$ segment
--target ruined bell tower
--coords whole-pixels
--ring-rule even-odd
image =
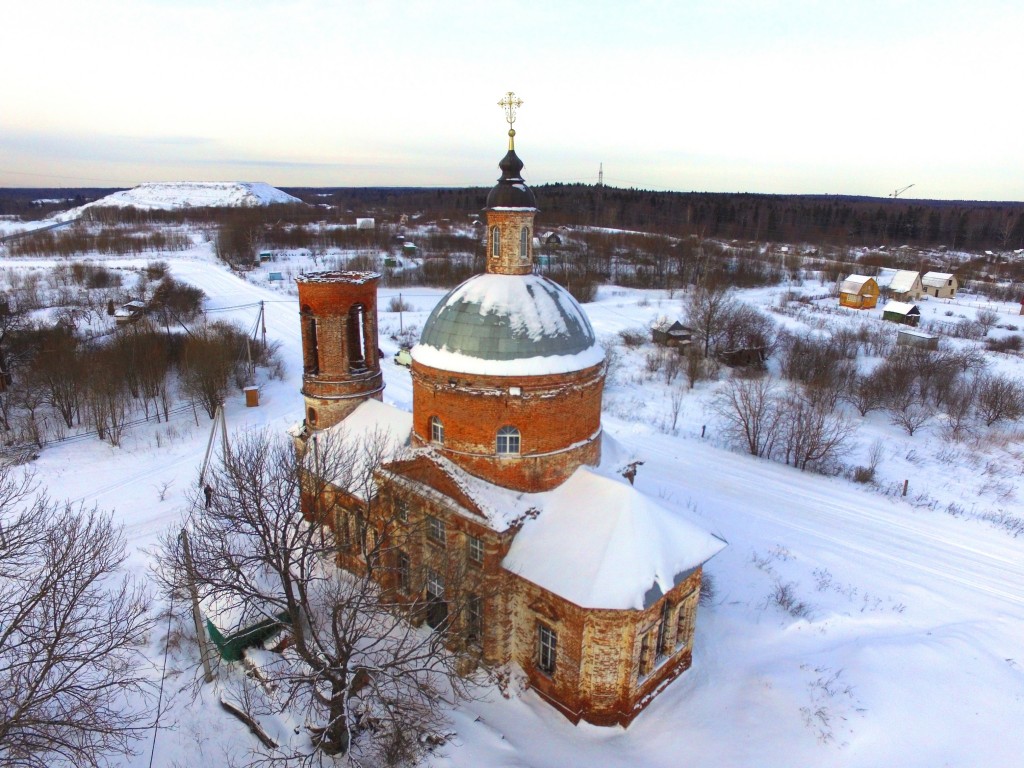
[[[326,429],[338,423],[367,398],[381,399],[384,387],[379,358],[377,315],[377,289],[381,274],[373,272],[332,271],[307,273],[296,278],[299,296],[303,361],[303,379],[302,392],[305,403],[305,422],[308,430]]]

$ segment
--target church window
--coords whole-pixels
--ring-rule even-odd
[[[638,668],[638,674],[639,678],[644,678],[650,673],[652,666],[651,662],[650,643],[650,633],[646,632],[642,635],[639,653]]]
[[[670,649],[667,641],[668,633],[670,626],[672,606],[666,599],[663,605],[660,619],[657,630],[656,656],[661,659]]]
[[[470,563],[478,565],[483,564],[484,554],[484,548],[483,541],[479,538],[472,536],[467,536],[467,556]]]
[[[676,641],[677,645],[688,645],[692,642],[693,628],[693,622],[692,593],[680,606],[678,611]]]
[[[317,320],[310,306],[304,305],[301,310],[303,333],[303,355],[304,373],[316,376],[319,372],[318,335]]]
[[[482,635],[483,627],[483,603],[482,598],[478,595],[470,594],[467,597],[466,612],[466,639],[468,643],[479,643]]]
[[[555,631],[543,623],[537,623],[537,668],[549,677],[554,675],[556,662],[557,646],[557,635]]]
[[[433,516],[427,516],[427,539],[439,545],[444,546],[446,542],[446,528],[445,521]]]
[[[500,245],[499,228],[496,226],[491,229],[491,252],[492,258],[498,258],[500,254]]]
[[[396,573],[397,573],[398,587],[401,591],[406,593],[410,591],[411,565],[408,555],[400,549],[397,554]]]
[[[408,514],[409,508],[408,501],[404,498],[394,498],[394,506],[395,514],[398,520],[403,523],[408,523]]]
[[[317,412],[314,408],[310,407],[307,411],[307,421],[310,426],[315,426],[317,422]]]
[[[500,455],[511,455],[520,453],[520,433],[517,428],[510,426],[504,426],[499,429],[497,435],[497,453]]]
[[[444,429],[443,424],[439,418],[433,415],[430,419],[430,441],[440,445],[444,443]]]
[[[528,227],[521,227],[520,238],[520,245],[519,254],[521,259],[524,260],[528,257],[528,253],[529,231]]]
[[[427,572],[426,588],[427,610],[427,624],[435,629],[441,627],[446,623],[448,616],[448,606],[444,598],[444,591],[445,587],[443,576],[432,569]]]
[[[347,321],[347,348],[349,359],[349,368],[351,372],[358,372],[366,369],[367,350],[365,325],[366,319],[365,307],[361,304],[356,304],[349,311]]]

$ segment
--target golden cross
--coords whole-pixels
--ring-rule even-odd
[[[505,110],[506,120],[510,127],[508,132],[509,138],[509,151],[514,150],[514,141],[515,131],[513,127],[516,117],[516,110],[523,104],[522,100],[515,96],[514,92],[510,91],[497,103]]]
[[[498,102],[499,106],[503,107],[506,116],[506,120],[511,128],[516,118],[516,111],[524,102],[515,96],[514,92],[510,91]]]

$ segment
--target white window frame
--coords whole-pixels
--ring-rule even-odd
[[[467,538],[467,557],[470,563],[478,565],[482,564],[484,559],[484,545],[483,540],[470,534]]]
[[[549,677],[553,677],[557,662],[557,634],[555,630],[545,624],[538,622],[537,627],[537,669]]]
[[[509,425],[499,428],[496,437],[496,453],[499,455],[519,455],[521,448],[521,434],[518,428]]]
[[[442,421],[436,416],[431,416],[429,424],[430,426],[430,438],[431,442],[440,445],[444,445],[444,426]]]
[[[428,540],[443,547],[446,545],[446,525],[444,520],[432,515],[427,515],[426,518],[427,527],[426,531]]]

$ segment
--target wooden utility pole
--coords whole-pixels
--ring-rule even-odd
[[[193,615],[201,659],[204,671],[204,681],[208,683],[213,681],[213,675],[208,644],[202,620],[190,547],[188,539],[187,528],[183,528],[180,535],[182,545],[185,564],[187,584],[190,593]]]

